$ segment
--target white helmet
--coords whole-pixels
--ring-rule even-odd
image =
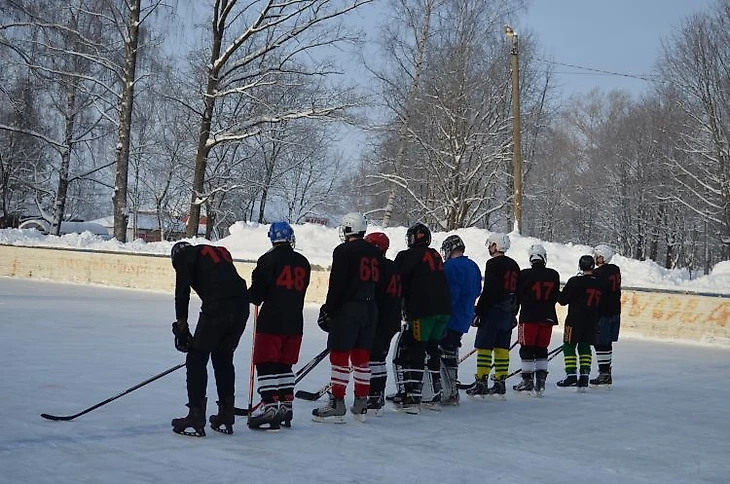
[[[545,249],[542,245],[538,244],[532,244],[528,250],[529,260],[532,265],[535,262],[541,262],[546,265],[547,261],[547,254]]]
[[[489,248],[492,244],[496,244],[496,251],[504,253],[509,249],[511,244],[509,236],[507,234],[497,233],[492,233],[488,238],[485,245]]]
[[[609,246],[605,244],[601,244],[596,246],[593,250],[593,254],[594,258],[603,257],[603,264],[609,264],[614,255],[614,250]]]
[[[344,216],[339,227],[339,234],[341,241],[345,241],[348,236],[355,235],[365,236],[364,235],[367,229],[367,221],[362,213],[352,212],[345,215]]]

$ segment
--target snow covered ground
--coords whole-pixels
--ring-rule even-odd
[[[185,370],[180,370],[69,423],[41,420],[39,413],[75,414],[183,361],[183,355],[174,350],[170,326],[174,313],[172,296],[167,294],[6,278],[0,278],[0,397],[0,481],[4,483],[212,483],[268,482],[289,483],[544,483],[589,482],[593,484],[634,483],[727,483],[730,425],[726,414],[730,391],[725,378],[730,372],[730,350],[624,338],[615,346],[615,387],[581,394],[555,388],[555,381],[562,377],[562,357],[554,359],[544,399],[514,396],[509,389],[507,402],[473,402],[465,399],[460,407],[413,416],[391,412],[362,424],[349,417],[346,425],[313,424],[308,416],[315,403],[296,401],[294,428],[275,433],[252,433],[239,421],[232,436],[211,432],[203,439],[178,436],[170,431],[169,419],[185,414]],[[316,307],[307,307],[301,365],[325,347],[325,336],[316,326]],[[236,354],[238,407],[246,404],[251,337],[249,327]],[[300,388],[315,390],[329,378],[326,360],[301,382]],[[476,362],[473,357],[461,365],[461,380],[469,381]],[[215,392],[210,371],[209,408],[214,408]],[[466,336],[464,349],[471,348],[474,332]],[[511,367],[518,368],[518,354],[513,350]],[[560,333],[555,334],[552,347],[559,344]]]
[[[651,261],[639,261],[617,255],[613,261],[621,267],[624,287],[666,289],[684,291],[730,294],[730,261],[719,262],[708,275],[697,277],[696,273],[690,274],[686,269],[668,270]],[[169,254],[172,242],[160,242],[148,243],[138,240],[122,244],[114,240],[105,240],[89,233],[64,235],[60,237],[46,236],[34,230],[0,229],[0,244],[10,244],[32,246],[73,247],[94,250],[146,253]],[[590,246],[543,242],[534,238],[511,234],[512,245],[507,254],[516,260],[523,268],[529,266],[527,250],[531,244],[542,243],[548,252],[548,265],[559,271],[563,283],[577,272],[577,262],[580,256],[592,252]],[[254,261],[271,247],[267,234],[269,225],[263,225],[238,222],[230,227],[231,235],[214,243],[226,246],[236,259]],[[340,243],[337,229],[311,224],[294,226],[298,249],[314,264],[329,268],[333,248]],[[451,232],[434,232],[432,246],[439,249],[443,240],[453,233],[460,234],[467,247],[467,254],[483,268],[489,255],[484,244],[490,232],[481,229],[469,228]],[[387,256],[394,258],[397,252],[406,248],[405,239],[406,227],[396,227],[382,229],[371,225],[367,233],[384,230],[388,235],[392,244]],[[203,239],[195,239],[193,243],[211,243]]]

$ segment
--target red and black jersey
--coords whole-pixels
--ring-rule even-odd
[[[603,297],[603,283],[591,274],[575,276],[570,278],[561,292],[558,300],[561,305],[568,305],[568,314],[566,318],[565,324],[569,326],[584,326],[597,324],[598,319]]]
[[[378,301],[378,327],[387,333],[392,334],[400,330],[402,298],[402,293],[401,276],[394,262],[384,257],[381,260],[381,280],[380,282],[382,287]]]
[[[281,243],[274,246],[259,258],[256,266],[252,273],[252,279],[249,293],[252,304],[262,304],[257,323],[256,331],[261,333],[291,335],[303,335],[303,308],[306,291],[310,282],[311,268],[309,261],[301,254],[297,252],[287,243]]]
[[[593,275],[604,284],[604,294],[601,309],[601,316],[607,316],[620,315],[621,311],[621,275],[619,267],[613,264],[603,264],[594,268]]]
[[[378,248],[361,238],[354,238],[346,242],[342,243],[334,249],[327,296],[325,304],[326,310],[329,315],[334,317],[345,302],[354,301],[371,301],[376,302],[377,292],[383,286],[379,286],[382,255]]]
[[[538,263],[528,269],[524,269],[520,272],[518,280],[517,300],[520,306],[519,323],[545,323],[554,325],[558,324],[555,306],[557,303],[560,290],[560,277],[558,271]]]
[[[501,307],[507,311],[514,311],[516,316],[517,310],[516,306],[517,300],[516,292],[520,271],[519,265],[511,258],[505,255],[502,255],[493,257],[487,261],[485,268],[484,283],[482,292],[477,303],[476,313],[483,318],[491,308],[497,306]]]
[[[429,247],[417,246],[399,252],[394,261],[401,275],[401,279],[405,314],[408,321],[436,315],[451,315],[451,299],[447,279],[444,271],[442,258],[436,250]]]
[[[231,254],[225,247],[202,244],[187,247],[177,256],[175,266],[176,274],[175,301],[176,319],[181,320],[188,320],[188,308],[191,288],[196,292],[202,301],[201,312],[208,314],[215,314],[222,302],[235,298],[245,298],[248,302],[247,288],[245,280],[239,276],[232,260]]]

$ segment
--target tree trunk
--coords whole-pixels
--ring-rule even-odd
[[[127,205],[127,188],[131,128],[134,97],[134,87],[136,72],[136,66],[139,35],[139,23],[141,4],[141,0],[131,0],[127,36],[125,40],[125,54],[123,83],[121,99],[118,138],[116,149],[116,171],[115,188],[113,197],[114,213],[114,237],[121,242],[126,242],[126,235],[129,216]]]
[[[64,217],[66,201],[69,183],[69,176],[71,153],[73,142],[73,133],[76,115],[76,87],[72,85],[71,90],[67,96],[67,117],[66,117],[63,148],[60,153],[61,158],[61,162],[59,170],[59,181],[53,208],[51,234],[56,235],[60,235],[61,224]]]
[[[219,70],[218,64],[225,27],[223,20],[213,17],[213,35],[206,91],[204,102],[205,108],[201,120],[195,163],[194,177],[192,190],[190,212],[186,232],[186,237],[193,237],[197,235],[200,221],[201,203],[197,201],[203,190],[209,150],[208,142],[216,99],[215,95],[217,91],[219,80],[218,76]]]

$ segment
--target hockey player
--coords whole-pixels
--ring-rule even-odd
[[[598,377],[590,381],[590,385],[611,387],[612,381],[612,374],[611,370],[612,360],[613,342],[618,341],[620,326],[621,300],[621,273],[619,267],[611,263],[614,253],[613,249],[607,245],[602,244],[595,247],[593,253],[595,264],[594,276],[604,284],[604,295],[601,307],[601,312],[598,324],[598,333],[595,347],[599,373]]]
[[[176,349],[186,353],[187,387],[189,414],[185,417],[173,419],[171,423],[173,431],[179,434],[205,437],[207,373],[207,361],[212,358],[218,397],[218,414],[210,416],[211,429],[231,434],[234,421],[234,405],[235,375],[233,357],[249,315],[249,301],[246,284],[237,272],[230,253],[225,247],[201,244],[194,246],[182,240],[173,245],[171,252],[171,260],[176,273],[175,296],[176,321],[172,325]],[[197,293],[202,302],[201,309],[194,336],[190,332],[188,322],[188,309],[191,289]]]
[[[267,233],[273,247],[258,259],[257,264],[252,273],[252,280],[249,292],[252,304],[262,304],[257,323],[254,343],[253,360],[256,367],[259,393],[263,403],[256,412],[250,416],[248,424],[251,429],[278,430],[282,423],[289,428],[292,422],[295,377],[292,368],[299,358],[303,329],[303,310],[305,294],[310,281],[311,266],[307,259],[295,250],[295,233],[288,222],[274,222]]]
[[[512,330],[516,324],[517,304],[516,292],[520,268],[513,259],[505,255],[510,246],[510,240],[508,234],[494,233],[488,237],[486,244],[491,259],[486,262],[483,289],[477,304],[475,323],[478,328],[475,343],[477,355],[476,384],[467,390],[467,394],[474,397],[494,397],[502,400],[506,394],[505,381],[509,368],[509,351]],[[492,352],[494,352],[494,385],[490,388],[488,384],[488,378],[492,368]]]
[[[381,251],[373,245],[363,240],[367,226],[366,218],[361,213],[348,213],[343,218],[339,229],[342,243],[334,249],[327,294],[325,303],[321,308],[318,323],[323,330],[329,332],[328,345],[330,352],[332,390],[328,403],[312,412],[314,422],[344,423],[346,411],[344,399],[352,365],[355,399],[350,411],[359,421],[365,421],[370,382],[369,353],[375,333],[378,318],[377,301],[379,287]]]
[[[440,343],[442,393],[441,404],[447,406],[454,406],[459,404],[458,375],[459,350],[463,334],[467,332],[474,317],[475,302],[481,293],[481,272],[478,265],[464,254],[465,244],[459,235],[451,235],[444,240],[441,246],[441,251],[444,261],[444,270],[448,284],[451,301],[451,312],[447,325],[446,334]]]
[[[389,239],[385,233],[375,232],[365,236],[365,240],[378,248],[382,254],[382,258],[380,262],[380,274],[381,284],[384,289],[380,293],[380,297],[378,301],[378,322],[370,353],[370,360],[369,364],[371,373],[368,405],[367,403],[368,413],[373,413],[377,416],[382,414],[385,401],[385,390],[387,379],[386,359],[393,336],[400,330],[401,314],[401,300],[402,294],[400,276],[393,261],[386,258],[386,253],[390,244]]]
[[[438,345],[446,333],[446,326],[451,309],[449,290],[441,256],[435,249],[429,247],[431,240],[431,232],[425,224],[417,223],[407,230],[406,237],[407,249],[399,252],[394,261],[401,275],[404,318],[406,322],[399,337],[394,362],[397,372],[403,376],[403,380],[398,382],[399,392],[393,403],[408,413],[417,414],[420,410],[421,397],[426,351],[430,350],[431,356],[428,361],[428,370],[431,376],[434,396],[430,403],[435,404],[440,401],[441,393],[440,360]]]
[[[513,386],[513,390],[520,392],[534,392],[538,395],[542,395],[548,373],[548,347],[551,340],[553,326],[558,324],[555,307],[557,303],[560,289],[560,278],[557,271],[546,267],[547,255],[545,248],[539,244],[529,246],[528,254],[531,267],[520,272],[517,293],[520,309],[518,331],[518,341],[520,345],[520,354],[522,365],[522,382]]]
[[[557,387],[572,387],[577,386],[581,392],[588,387],[592,356],[591,347],[595,342],[597,327],[603,295],[603,284],[593,275],[594,263],[593,256],[585,255],[579,258],[579,268],[582,274],[570,278],[561,292],[558,301],[561,305],[568,305],[568,313],[565,321],[563,350],[566,378],[557,382]],[[575,373],[579,363],[579,378]],[[576,355],[576,346],[578,353],[578,359]]]

